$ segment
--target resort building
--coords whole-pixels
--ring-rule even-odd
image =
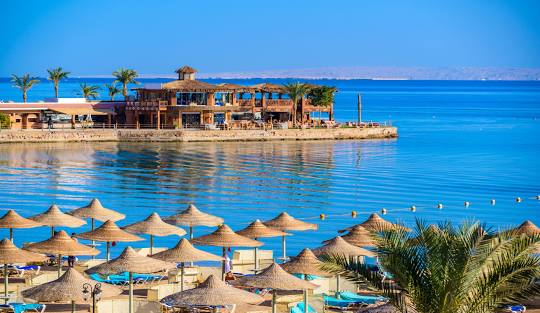
[[[125,114],[126,124],[132,124],[139,128],[181,128],[202,127],[211,129],[221,127],[250,127],[252,120],[259,123],[276,122],[286,122],[290,120],[294,109],[293,101],[287,97],[284,87],[280,85],[265,83],[252,86],[244,86],[227,83],[214,85],[195,79],[196,70],[188,66],[177,69],[178,79],[170,82],[159,84],[146,84],[141,88],[134,89],[136,93],[136,99],[127,103],[125,107]],[[312,105],[310,99],[304,98],[297,105],[297,120],[302,123],[311,120],[313,112],[326,112],[331,121],[333,117],[333,106],[320,107]]]

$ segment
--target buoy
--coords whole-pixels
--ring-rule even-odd
[[[518,197],[514,200],[519,203],[520,202],[523,200],[519,197]]]
[[[387,213],[387,209],[386,208],[382,208],[381,213],[384,215],[388,214]]]
[[[491,200],[491,205],[495,205],[496,204],[496,200],[494,199]]]
[[[537,195],[536,198],[536,200],[540,200],[540,195]]]
[[[437,208],[442,209],[443,208],[443,204],[441,203],[440,202],[437,206]]]
[[[414,212],[416,211],[416,206],[414,205],[413,204],[410,208],[411,211]]]
[[[357,213],[356,211],[352,211],[351,214],[351,215],[354,219],[355,217],[356,219]]]
[[[325,219],[325,214],[320,214],[320,219],[323,220]]]
[[[465,200],[464,205],[465,207],[469,207],[470,206],[470,202],[466,201]]]

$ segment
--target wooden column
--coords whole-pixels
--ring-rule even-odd
[[[183,125],[182,127],[182,113],[180,110],[178,113],[178,128],[181,129],[182,129]]]
[[[157,128],[158,130],[161,129],[161,116],[159,108],[158,107],[157,116]]]
[[[261,110],[261,114],[264,118],[264,114],[266,113],[267,106],[266,108],[267,103],[265,95],[265,92],[261,92],[261,106],[262,106]]]
[[[75,125],[76,123],[75,119],[76,115],[71,115],[71,128],[74,129],[75,129]]]
[[[107,114],[107,121],[109,128],[112,122],[112,114]]]
[[[215,93],[211,92],[210,92],[208,93],[207,94],[207,105],[210,106],[215,106]]]
[[[254,117],[255,111],[255,93],[250,93],[250,102],[252,110],[252,113]]]
[[[232,93],[232,104],[233,106],[237,105],[237,95],[236,93]]]
[[[301,100],[301,123],[305,123],[304,122],[305,109],[304,108],[306,104],[306,100],[305,97],[302,97]]]
[[[140,122],[139,111],[135,111],[135,117],[136,125],[136,129],[140,129]]]

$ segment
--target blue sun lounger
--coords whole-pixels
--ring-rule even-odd
[[[33,312],[43,313],[45,310],[46,306],[45,304],[31,303],[11,303],[7,304],[2,304],[0,305],[0,309],[9,309],[13,310],[14,313],[21,313],[29,311],[35,311]]]
[[[296,307],[299,309],[300,309],[301,313],[304,313],[304,302],[299,302]],[[308,313],[318,313],[312,308],[314,307],[310,307],[312,306],[308,304]]]
[[[361,304],[361,302],[353,300],[340,299],[326,295],[323,295],[324,303],[327,306],[332,307],[336,307],[342,309],[348,308],[352,306],[356,306]]]
[[[341,299],[347,300],[351,300],[367,304],[374,304],[377,302],[381,302],[388,301],[388,299],[384,297],[378,296],[359,295],[355,293],[346,291],[340,292]]]

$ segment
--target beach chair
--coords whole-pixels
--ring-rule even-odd
[[[384,297],[378,296],[360,295],[352,292],[344,291],[340,293],[340,297],[345,300],[349,300],[356,301],[367,304],[374,304],[378,302],[384,302],[388,301],[388,299]]]
[[[294,306],[290,308],[290,313],[304,313],[303,310],[301,310],[298,306]]]
[[[526,307],[523,305],[511,305],[506,307],[506,311],[513,313],[521,313],[526,311]]]
[[[23,277],[25,272],[28,271],[35,271],[35,273],[33,274],[37,275],[40,273],[41,267],[41,266],[34,265],[26,266],[19,266],[15,265],[15,269],[19,271],[20,273],[20,277]]]
[[[309,281],[314,280],[320,278],[320,276],[312,275],[308,274],[307,276],[307,280]],[[306,278],[304,274],[300,274],[297,273],[293,274],[293,275],[301,279],[305,279]]]
[[[90,278],[101,283],[123,286],[127,285],[130,282],[123,279],[119,279],[121,278],[116,279],[108,277],[109,278],[104,278],[100,275],[96,273],[94,273],[89,275]]]
[[[305,305],[304,307],[304,302],[300,302],[295,306],[300,309],[301,313],[305,312],[304,311]],[[312,306],[308,304],[307,310],[308,308],[308,313],[317,313],[313,308]]]
[[[336,308],[341,310],[348,309],[346,310],[355,308],[362,305],[362,303],[357,301],[351,300],[340,299],[323,294],[323,298],[325,306],[331,308]]]
[[[33,303],[17,303],[13,302],[15,303],[4,304],[0,305],[0,310],[3,310],[8,312],[21,313],[31,311],[39,313],[43,313],[46,309],[46,305],[45,304]]]

